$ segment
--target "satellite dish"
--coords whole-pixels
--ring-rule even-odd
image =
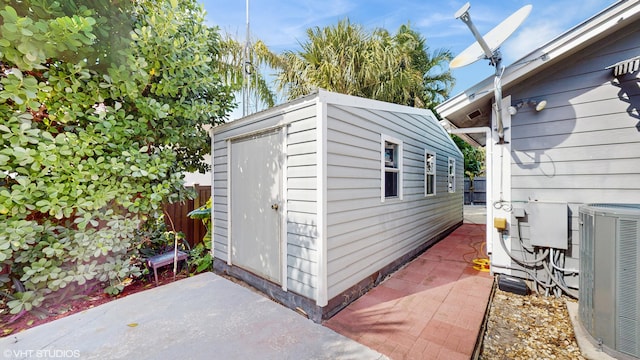
[[[495,67],[494,90],[496,120],[497,124],[497,131],[499,140],[498,144],[504,144],[504,130],[502,118],[502,92],[501,79],[502,75],[501,60],[501,56],[498,49],[503,42],[519,27],[528,16],[532,9],[532,5],[526,5],[511,15],[483,37],[482,37],[473,23],[469,14],[470,4],[467,3],[455,13],[455,17],[463,21],[470,29],[477,41],[466,49],[450,62],[450,68],[455,68],[464,66],[472,63],[482,58],[490,60],[490,64]]]
[[[525,5],[503,21],[497,26],[486,34],[484,37],[480,35],[472,22],[469,14],[470,4],[466,3],[461,9],[456,12],[455,17],[462,20],[470,29],[474,35],[477,41],[463,51],[451,61],[450,68],[456,68],[465,66],[484,58],[492,61],[492,66],[495,59],[497,50],[508,37],[513,34],[529,15],[532,9],[532,5]]]

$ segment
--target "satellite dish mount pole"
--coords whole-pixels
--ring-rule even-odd
[[[501,55],[498,49],[492,51],[473,23],[469,14],[470,4],[466,3],[454,16],[466,24],[472,33],[485,54],[485,58],[489,60],[491,65],[495,67],[494,89],[495,105],[497,124],[497,130],[499,139],[498,144],[504,144],[504,130],[502,118],[502,93],[501,78],[503,69],[501,65]]]

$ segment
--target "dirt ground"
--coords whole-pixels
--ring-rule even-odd
[[[566,298],[546,297],[535,294],[522,296],[497,289],[490,307],[488,320],[484,336],[479,359],[576,359],[581,360],[585,359],[577,344],[574,332],[565,301],[576,301]]]

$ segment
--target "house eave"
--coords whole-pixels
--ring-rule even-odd
[[[621,0],[574,27],[505,68],[502,78],[503,94],[507,92],[509,88],[561,61],[570,57],[571,55],[617,30],[640,18],[640,2],[627,0]],[[461,128],[488,124],[467,124],[463,122],[466,113],[476,107],[490,111],[490,104],[493,100],[493,76],[490,76],[454,97],[437,106],[435,110],[442,118]]]

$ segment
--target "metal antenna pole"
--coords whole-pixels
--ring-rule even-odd
[[[465,23],[471,31],[484,53],[486,58],[490,60],[490,64],[495,67],[494,90],[496,118],[497,122],[497,130],[500,144],[504,144],[504,130],[502,118],[502,92],[501,79],[502,75],[501,60],[501,56],[499,50],[492,51],[473,23],[469,14],[470,4],[466,3],[461,9],[456,12],[455,17],[459,19]]]
[[[249,72],[250,60],[250,34],[249,11],[249,0],[246,0],[246,37],[243,58],[242,64],[243,84],[242,90],[243,100],[243,117],[249,115],[249,88],[250,76]]]
[[[476,40],[481,47],[485,54],[488,59],[493,59],[494,54],[489,47],[484,39],[478,31],[472,21],[469,13],[470,5],[471,4],[467,3],[455,14],[455,17],[463,21],[468,27],[470,29]]]

